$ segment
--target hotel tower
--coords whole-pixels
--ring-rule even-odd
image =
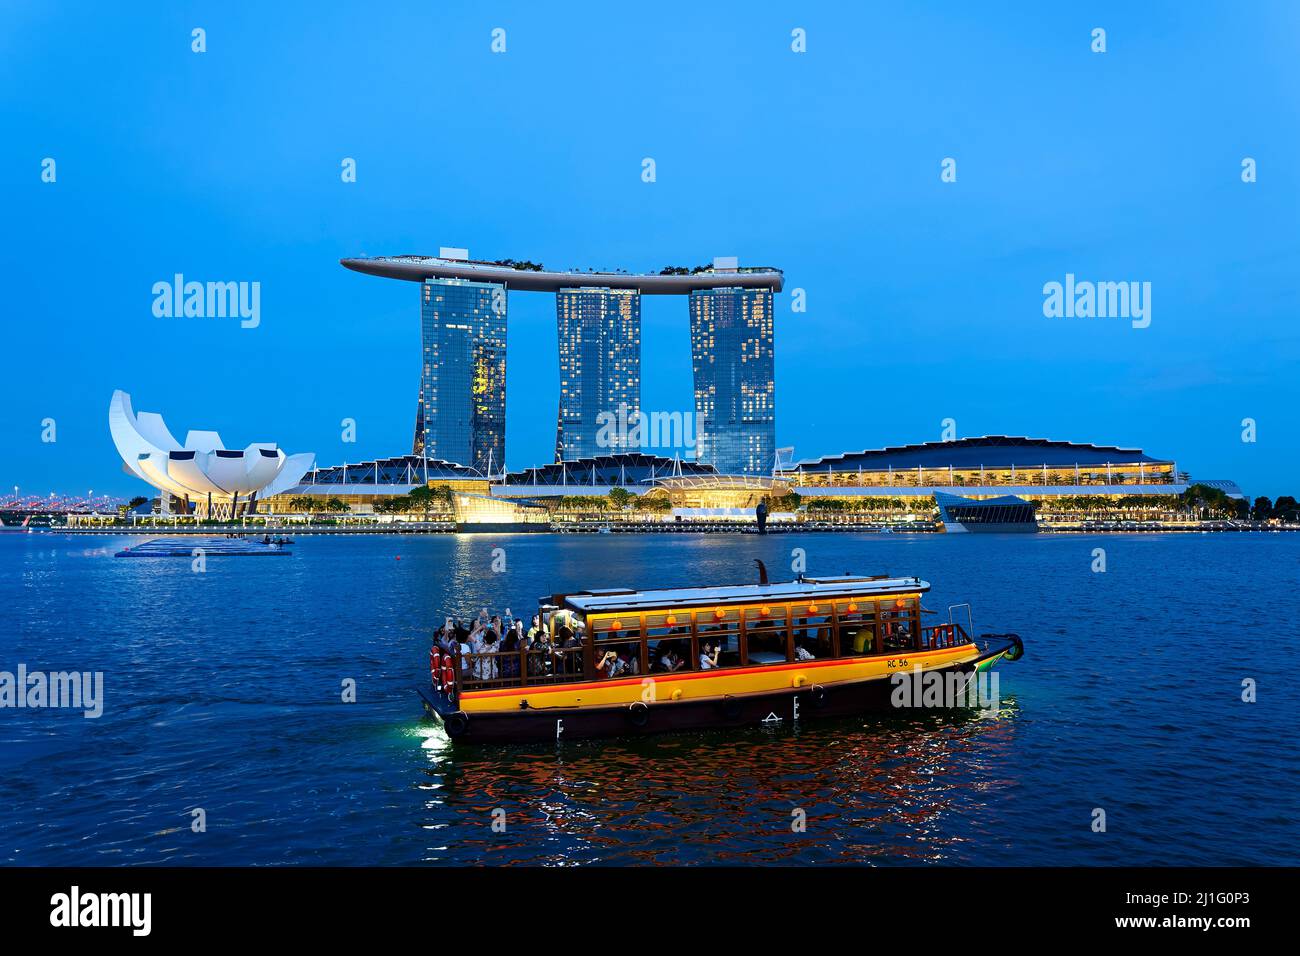
[[[597,416],[603,412],[629,422],[639,412],[641,388],[641,324],[640,295],[635,289],[567,288],[556,292],[556,304],[560,382],[556,461],[635,450],[627,443],[628,433],[615,430],[601,448],[597,442],[602,430]]]
[[[482,469],[500,470],[505,461],[506,289],[499,283],[438,278],[425,280],[421,287],[421,329],[422,349],[421,382],[414,453]]]
[[[690,292],[690,326],[696,419],[697,459],[724,474],[770,475],[775,467],[775,411],[773,293],[767,288],[713,288]]]

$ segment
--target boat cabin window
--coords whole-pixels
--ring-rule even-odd
[[[782,663],[788,660],[789,635],[786,605],[774,604],[745,608],[747,663],[751,665]]]
[[[821,601],[797,604],[792,607],[793,656],[795,660],[807,660],[834,657],[832,609],[832,602]]]
[[[914,598],[898,598],[882,602],[879,612],[883,649],[886,653],[915,649],[916,636],[919,632],[919,601]]]
[[[877,602],[867,599],[836,600],[836,612],[839,622],[839,657],[861,656],[874,653],[878,650],[876,641],[877,629],[876,614]]]
[[[628,613],[593,618],[592,622],[593,658],[595,675],[597,679],[637,676],[643,673],[640,614]]]
[[[698,647],[697,666],[702,669],[737,666],[741,663],[740,648],[740,611],[735,608],[720,608],[695,612]],[[706,666],[706,655],[710,663]]]
[[[649,674],[662,674],[693,670],[698,667],[698,655],[693,649],[693,641],[690,612],[661,612],[645,614],[646,644],[646,661]]]

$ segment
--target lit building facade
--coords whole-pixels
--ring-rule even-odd
[[[454,462],[484,471],[502,467],[505,459],[505,432],[507,295],[503,284],[455,279],[429,279],[421,285],[422,369],[415,454]]]
[[[623,421],[633,420],[640,409],[641,381],[641,323],[640,294],[634,289],[570,288],[557,290],[556,301],[560,386],[560,395],[557,425],[556,462],[637,449],[631,447],[627,430],[601,428],[601,412]]]
[[[697,459],[725,474],[770,475],[775,465],[775,414],[773,294],[770,288],[736,288],[697,289],[690,293],[690,325],[696,420]]]
[[[1023,496],[1177,494],[1188,484],[1173,460],[1153,457],[1138,449],[1011,436],[994,435],[853,452],[800,462],[782,469],[801,495],[930,495],[936,490],[977,498],[1011,493]]]

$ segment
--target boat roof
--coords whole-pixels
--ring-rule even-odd
[[[572,609],[587,613],[601,613],[626,610],[755,602],[764,600],[787,601],[808,598],[848,596],[871,596],[929,591],[930,584],[917,577],[900,577],[844,575],[808,577],[796,581],[781,583],[647,590],[619,589],[595,589],[564,595],[563,603]]]

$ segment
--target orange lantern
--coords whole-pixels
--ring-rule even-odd
[[[721,609],[717,609],[714,613],[715,619],[720,620],[724,619],[726,615],[725,610]]]
[[[906,607],[906,600],[900,598],[895,601],[895,606],[898,610]]]
[[[817,604],[810,603],[807,607],[807,612],[811,615],[817,614],[819,610]]]
[[[851,602],[847,606],[847,612],[851,614],[857,613],[858,609],[858,604]]]
[[[667,626],[671,627],[676,625],[677,621],[676,617],[673,615],[669,615],[665,618],[665,622]]]
[[[759,610],[759,616],[765,618],[770,615],[770,607],[766,606],[762,606]]]
[[[622,629],[621,621],[616,619],[610,622],[610,631],[617,631]]]

